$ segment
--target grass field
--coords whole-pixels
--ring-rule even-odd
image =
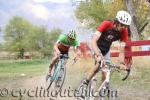
[[[27,75],[28,76],[32,76],[39,75],[44,72],[45,72],[45,68],[49,65],[46,64],[48,64],[48,60],[46,59],[35,59],[33,60],[0,60],[0,78],[9,78],[18,77],[22,75],[23,74]]]
[[[6,88],[9,89],[27,88],[28,89],[35,88],[35,86],[40,86],[45,83],[44,79],[48,68],[49,60],[45,59],[36,59],[34,60],[18,60],[20,61],[12,60],[1,60],[0,63],[0,89]],[[117,100],[150,100],[150,75],[149,70],[150,72],[150,66],[149,61],[150,57],[135,57],[137,58],[133,58],[133,65],[131,74],[129,78],[125,81],[121,81],[120,74],[118,73],[114,73],[111,79],[111,83],[113,87],[117,89],[118,93],[118,97]],[[67,65],[67,72],[66,79],[64,85],[65,88],[72,87],[70,88],[75,89],[79,84],[82,79],[86,76],[93,65],[93,60],[91,59],[79,59],[76,64],[72,65],[71,66],[72,61],[73,60],[69,59]],[[22,97],[22,98],[15,97],[15,98],[11,96],[1,97],[0,95],[0,100],[37,100],[37,98]],[[69,98],[60,98],[57,100],[73,100],[75,99]],[[97,79],[100,81],[101,76],[99,72],[97,75]],[[38,100],[48,100],[50,99],[42,98],[38,98]],[[116,62],[115,58],[111,61]]]

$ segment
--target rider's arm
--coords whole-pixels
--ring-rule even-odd
[[[119,55],[119,61],[120,63],[124,63],[124,59],[125,55],[124,57],[125,47],[125,42],[120,42],[119,52],[120,50]]]
[[[99,53],[100,50],[98,49],[97,42],[100,37],[103,31],[104,32],[109,26],[110,28],[110,21],[103,21],[97,28],[95,33],[94,34],[91,42],[92,46],[92,50],[93,49],[95,54],[98,55],[100,55],[100,51]]]
[[[124,53],[125,49],[125,45],[128,40],[128,30],[126,29],[124,29],[120,32],[122,32],[121,35],[122,33],[120,40],[120,48],[119,61],[120,63],[124,63],[124,56],[125,58]]]
[[[92,48],[94,52],[96,55],[100,55],[99,48],[98,50],[97,42],[100,36],[101,36],[101,32],[97,31],[93,34],[93,36],[91,41],[92,47]]]
[[[125,42],[121,42],[120,45],[120,50],[119,57],[119,61],[120,65],[119,65],[121,70],[122,68],[123,70],[127,69],[127,67],[124,62],[125,54],[124,56],[125,50]]]
[[[80,43],[77,39],[74,43],[74,52],[76,53],[75,58],[80,56],[81,54],[79,44],[80,46]]]
[[[54,45],[54,51],[57,51],[55,52],[60,53],[60,50],[58,49],[58,45],[63,41],[65,37],[64,34],[61,34],[58,38],[56,43]]]
[[[125,69],[128,68],[125,66],[124,59],[125,58],[125,46],[127,41],[128,41],[128,32],[127,29],[125,29],[122,31],[122,35],[120,40],[120,53],[119,53],[119,61],[121,66],[120,66],[122,69]],[[125,67],[126,67],[126,68]]]
[[[75,57],[74,56],[75,59],[79,58],[81,54],[79,46],[75,46],[77,47],[74,47]]]
[[[59,52],[60,52],[58,48],[59,42],[58,40],[54,45],[54,51]]]

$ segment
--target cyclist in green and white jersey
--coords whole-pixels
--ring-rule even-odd
[[[77,41],[77,35],[75,31],[74,30],[70,30],[68,34],[61,34],[58,39],[54,46],[54,56],[52,58],[50,63],[48,75],[50,75],[52,69],[54,64],[55,64],[58,59],[58,58],[60,54],[64,54],[68,55],[69,49],[72,45],[73,46],[76,52],[76,56],[79,56],[80,54],[79,45],[80,43],[78,39]]]

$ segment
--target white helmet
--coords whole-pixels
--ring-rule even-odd
[[[122,11],[118,11],[116,17],[119,22],[125,25],[130,25],[131,23],[131,19],[132,21],[131,16],[128,12],[121,10]]]
[[[76,39],[77,38],[77,34],[76,34],[75,30],[70,30],[68,34],[69,37],[73,39]]]

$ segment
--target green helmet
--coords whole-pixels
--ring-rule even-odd
[[[68,34],[68,37],[72,39],[76,39],[77,36],[75,31],[74,30],[70,30]]]

